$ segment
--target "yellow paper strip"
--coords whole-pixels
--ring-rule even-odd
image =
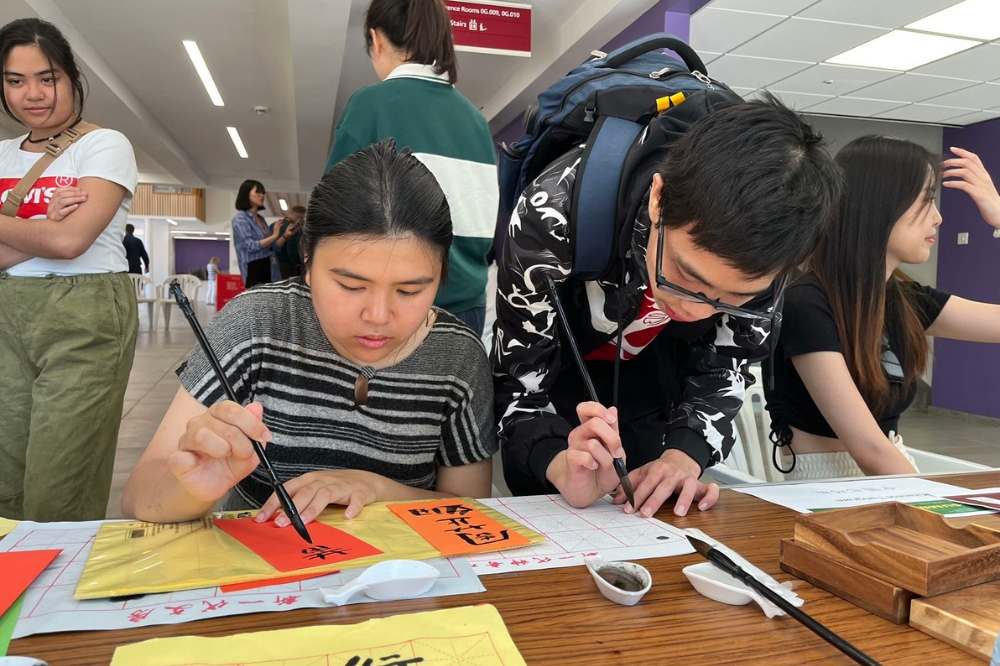
[[[284,575],[229,535],[214,526],[211,516],[196,521],[173,524],[155,524],[139,522],[111,522],[101,526],[74,595],[78,600],[182,590],[261,580]],[[391,512],[386,502],[368,505],[355,519],[345,520],[342,507],[329,508],[319,517],[320,521],[351,534],[382,551],[380,555],[296,571],[301,574],[365,567],[389,559],[409,559],[422,560],[440,557],[441,553]],[[461,498],[512,530],[525,535],[534,543],[540,543],[544,537],[507,517],[471,499]],[[245,516],[240,512],[227,512],[216,517],[235,518]]]
[[[12,520],[0,517],[0,537],[5,536],[15,529],[20,521]]]
[[[120,647],[115,652],[111,666],[179,666],[191,664],[202,666],[240,666],[246,664],[261,666],[332,664],[339,666],[345,664],[448,664],[452,666],[526,666],[508,632],[498,611],[491,605],[480,605],[374,619],[359,624],[323,626],[243,634],[220,638],[188,637],[157,639]]]

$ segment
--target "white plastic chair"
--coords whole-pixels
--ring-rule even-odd
[[[197,296],[202,282],[196,277],[188,274],[168,276],[161,285],[160,290],[159,297],[156,301],[162,306],[165,322],[165,328],[169,330],[171,310],[172,306],[176,306],[176,302],[170,295],[169,290],[171,281],[177,279],[184,293],[192,303],[197,303]]]
[[[150,328],[155,330],[158,319],[156,309],[159,292],[158,288],[154,281],[147,277],[139,274],[129,274],[132,283],[135,291],[137,302],[138,304],[146,303]]]

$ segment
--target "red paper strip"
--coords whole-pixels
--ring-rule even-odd
[[[307,544],[292,527],[279,528],[272,522],[256,523],[253,517],[239,519],[214,519],[214,524],[280,571],[287,572],[337,563],[380,554],[383,552],[347,533],[325,524],[314,521],[306,525],[314,544]]]
[[[223,593],[229,593],[254,589],[270,586],[292,583],[319,577],[331,575],[339,572],[335,571],[304,574],[273,578],[266,579],[241,583],[237,583],[218,586]]]
[[[399,517],[445,556],[482,552],[489,552],[503,549],[530,545],[530,540],[525,536],[506,527],[459,499],[443,499],[389,505],[390,510]]]
[[[0,612],[1,616],[11,607],[18,598],[55,558],[62,550],[40,550],[38,551],[17,551],[0,553]]]

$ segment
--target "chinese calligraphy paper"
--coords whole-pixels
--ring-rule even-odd
[[[313,544],[306,543],[293,528],[277,528],[273,522],[259,523],[252,517],[233,519],[217,519],[214,524],[281,572],[289,572],[314,567],[321,564],[341,563],[350,560],[383,554],[380,550],[343,531],[322,523],[314,522],[308,525]]]
[[[498,611],[490,604],[379,618],[353,625],[332,625],[243,634],[221,638],[187,637],[156,639],[120,647],[116,650],[111,666],[179,666],[193,664],[204,666],[237,666],[248,663],[327,664],[334,666],[409,666],[429,662],[463,666],[526,666],[511,638]]]
[[[436,500],[391,504],[388,508],[444,555],[449,556],[474,552],[491,552],[503,548],[523,547],[531,544],[530,538],[508,528],[468,503],[454,498]]]

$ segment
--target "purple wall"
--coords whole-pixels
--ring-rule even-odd
[[[203,240],[185,239],[174,239],[174,261],[176,274],[185,274],[199,268],[204,269],[210,259],[214,256],[218,256],[220,269],[223,273],[229,270],[229,259],[230,253],[228,240],[207,239]]]
[[[1000,304],[1000,241],[992,237],[993,229],[984,222],[975,205],[966,193],[942,187],[941,196],[942,226],[939,233],[937,288],[967,299]],[[962,342],[936,339],[932,390],[932,405],[946,409],[1000,418],[1000,345]],[[943,135],[943,151],[953,146],[967,149],[977,153],[996,182],[1000,182],[1000,119],[960,128],[945,128]],[[960,231],[969,233],[969,245],[957,246],[957,235]]]

